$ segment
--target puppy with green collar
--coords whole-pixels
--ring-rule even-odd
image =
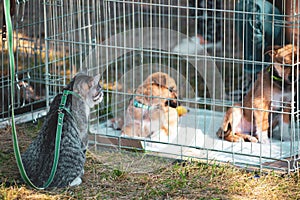
[[[175,80],[167,74],[160,72],[156,72],[147,77],[145,81],[135,90],[134,96],[130,101],[128,106],[126,112],[124,119],[124,124],[121,131],[123,135],[133,137],[150,137],[154,133],[158,133],[161,138],[167,138],[172,133],[177,131],[178,121],[178,114],[176,109],[179,105],[177,98],[177,88]]]
[[[246,95],[241,103],[234,104],[234,106],[228,109],[224,117],[222,126],[220,128],[216,133],[218,137],[231,142],[246,141],[254,142],[269,143],[270,141],[269,137],[271,137],[283,140],[288,140],[291,138],[289,126],[290,122],[291,102],[294,97],[292,93],[293,84],[296,92],[296,83],[299,78],[299,72],[298,57],[299,49],[294,45],[287,45],[283,47],[276,47],[272,50],[266,52],[271,56],[273,64],[259,72],[256,80],[251,90]]]

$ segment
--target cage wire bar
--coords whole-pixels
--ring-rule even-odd
[[[257,72],[246,70],[259,66],[259,70],[271,64],[272,60],[266,59],[263,51],[259,52],[259,44],[251,45],[247,42],[256,38],[257,27],[261,27],[262,48],[266,48],[266,43],[274,48],[278,41],[282,45],[290,43],[295,46],[299,46],[296,35],[288,36],[282,31],[276,36],[276,28],[283,30],[291,26],[299,29],[299,15],[296,11],[298,5],[294,2],[292,12],[286,12],[285,1],[247,0],[249,1],[219,0],[184,1],[180,0],[103,0],[99,1],[93,0],[45,0],[20,2],[16,7],[18,11],[13,15],[17,74],[17,105],[20,119],[28,115],[27,121],[44,115],[53,97],[58,94],[74,75],[81,70],[87,70],[89,74],[101,74],[101,84],[105,90],[105,97],[103,103],[93,110],[90,117],[90,128],[89,143],[97,151],[102,148],[131,149],[145,151],[150,154],[180,159],[197,159],[209,162],[213,160],[232,163],[238,166],[277,170],[288,172],[298,170],[299,135],[298,82],[292,87],[291,102],[282,99],[277,105],[291,105],[289,114],[290,122],[290,138],[282,140],[288,130],[280,130],[281,138],[272,138],[269,144],[242,142],[233,143],[217,137],[216,133],[221,126],[224,115],[228,108],[236,107],[235,103],[244,101],[244,97],[251,89],[257,79]],[[156,72],[164,72],[174,79],[177,86],[178,100],[182,106],[190,110],[185,116],[176,116],[177,124],[166,138],[160,130],[146,137],[138,137],[138,130],[131,136],[121,135],[122,123],[128,120],[127,108],[131,99],[146,95],[133,93],[147,77]],[[6,48],[2,40],[1,94],[9,93],[8,63]],[[9,122],[9,97],[1,95],[1,124]],[[279,110],[265,110],[271,116],[284,113],[283,107]],[[247,53],[258,52],[257,57],[247,57]],[[252,24],[255,28],[239,25],[258,21]],[[274,4],[279,11],[272,7],[269,11],[267,5]],[[266,29],[272,28],[271,35],[267,35]],[[291,66],[298,69],[297,61]],[[171,111],[166,119],[171,119]],[[162,98],[153,95],[152,99]],[[252,107],[244,109],[256,110]],[[300,74],[295,74],[297,80]]]

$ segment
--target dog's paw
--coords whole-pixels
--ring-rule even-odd
[[[258,141],[263,144],[269,144],[270,142],[270,140],[268,136],[268,131],[261,131],[263,132],[258,132],[257,135],[258,137]]]
[[[231,134],[223,138],[226,140],[232,142],[245,142],[245,139],[239,135],[233,134]]]
[[[116,130],[121,130],[121,129],[123,125],[123,120],[119,118],[113,118],[107,121],[107,127],[110,127]]]
[[[256,137],[250,136],[249,136],[248,140],[250,141],[248,142],[257,143],[258,143],[258,139]]]
[[[270,144],[270,139],[268,138],[264,138],[266,139],[262,139],[260,142],[260,143],[265,144]]]

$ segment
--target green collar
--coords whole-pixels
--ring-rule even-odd
[[[79,95],[76,93],[72,91],[68,90],[64,90],[62,95],[61,100],[58,111],[61,112],[63,111],[61,110],[64,110],[72,116],[70,109],[65,106],[67,101],[67,96],[70,94],[79,98],[81,98],[80,95]]]
[[[282,78],[277,76],[273,74],[271,74],[272,79],[276,81],[282,81]],[[268,67],[270,68],[266,71],[271,72],[271,67]]]
[[[146,105],[141,103],[134,99],[133,105],[135,106],[133,107],[140,108],[148,110],[150,110],[154,108],[151,106]]]

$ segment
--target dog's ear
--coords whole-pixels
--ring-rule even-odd
[[[290,44],[283,47],[277,46],[277,45],[272,48],[269,48],[269,50],[266,50],[265,53],[266,54],[269,56],[271,61],[284,64],[291,64],[296,63],[298,62],[298,58],[299,50],[297,46]]]
[[[229,123],[227,123],[225,127],[223,123],[223,127],[219,128],[219,129],[216,134],[218,134],[216,135],[220,138],[227,137],[228,135],[231,131],[231,124]]]
[[[232,115],[233,115],[232,111],[233,113],[233,108],[229,108],[225,114],[223,121],[222,128],[224,132],[230,131],[232,129],[231,124],[233,120],[232,117],[233,119]]]
[[[157,73],[154,73],[148,76],[146,80],[144,81],[148,81],[147,82],[159,85],[164,85],[164,74],[160,72],[155,72]]]
[[[231,130],[231,123],[227,121],[225,123],[224,121],[222,128],[224,132],[226,132],[230,130]]]
[[[278,45],[273,45],[275,46],[270,46],[266,47],[265,51],[265,55],[269,55],[271,58],[275,56],[277,54],[277,50],[281,48],[282,48],[282,47]]]
[[[298,57],[299,49],[294,45],[290,44],[285,46],[279,50],[278,51],[279,56],[280,54],[280,59],[282,59],[284,64],[293,64],[298,62]]]

